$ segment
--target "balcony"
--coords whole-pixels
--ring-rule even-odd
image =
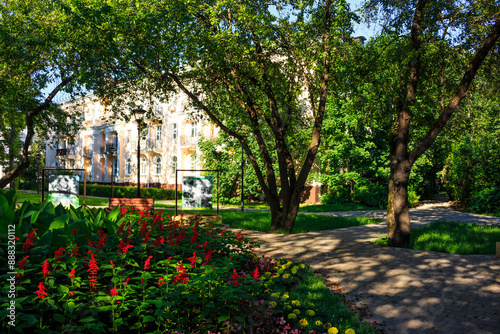
[[[110,144],[106,144],[105,149],[105,153],[107,154],[116,156],[117,154],[117,145],[112,143]]]
[[[161,150],[162,148],[162,144],[161,140],[153,140],[149,139],[151,140],[147,140],[146,150],[149,151]],[[141,144],[141,150],[142,148],[142,142]]]
[[[56,150],[56,157],[66,157],[68,154],[68,149],[66,148],[61,148]]]
[[[180,138],[180,146],[183,147],[188,147],[195,146],[197,142],[198,138],[190,135],[181,135]]]
[[[131,141],[130,144],[130,150],[135,152],[136,150],[137,152],[137,141]],[[141,150],[145,150],[147,146],[147,141],[145,140],[140,140],[140,146]]]

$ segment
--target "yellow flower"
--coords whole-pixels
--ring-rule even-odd
[[[273,269],[276,271],[279,269],[278,265],[277,267],[276,265]]]
[[[272,276],[275,277],[280,277],[280,274],[278,273],[276,273]]]
[[[296,269],[292,269],[292,274],[297,274],[297,270]]]
[[[315,312],[312,310],[308,310],[307,309],[306,314],[311,317],[315,316]]]
[[[297,315],[299,315],[301,313],[300,310],[296,309],[294,309],[293,312],[294,313]]]
[[[272,297],[278,298],[278,294],[276,293],[272,293],[271,296]]]
[[[285,308],[286,310],[290,310],[293,308],[289,305],[286,305]]]
[[[297,300],[293,300],[292,303],[292,305],[299,306],[300,306],[300,302]]]
[[[304,318],[305,319],[302,319],[299,321],[302,327],[303,325],[304,327],[308,325],[308,321]]]
[[[346,334],[356,334],[354,330],[352,329],[347,329],[345,333]]]
[[[289,298],[289,295],[285,293],[285,294],[282,295],[282,298],[287,299]]]
[[[335,327],[331,327],[329,328],[327,333],[330,334],[337,334],[339,332],[337,328]]]
[[[291,313],[288,315],[288,319],[296,319],[297,316],[295,315],[297,314]]]
[[[290,274],[285,274],[284,273],[283,278],[286,279],[290,278]]]
[[[277,303],[275,301],[271,301],[270,304],[272,308],[273,306],[273,308],[277,306]]]
[[[315,325],[320,326],[324,325],[323,324],[320,320],[317,320],[315,323]]]
[[[305,265],[304,264],[300,264],[300,268],[304,269],[305,267]]]
[[[279,269],[277,272],[279,274],[281,274],[285,271],[283,269]]]
[[[271,272],[265,272],[266,277],[267,276],[271,276],[272,275]]]

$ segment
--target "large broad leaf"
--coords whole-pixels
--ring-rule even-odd
[[[11,224],[14,222],[15,214],[14,210],[11,209],[9,202],[7,198],[1,195],[0,196],[0,220],[3,220],[8,222]]]
[[[54,220],[50,225],[49,229],[51,230],[60,229],[64,229],[65,227],[69,222],[70,215],[71,214],[67,213],[65,214],[64,214],[55,218]]]
[[[110,212],[107,217],[107,219],[113,222],[117,222],[116,221],[119,215],[119,208],[118,206]]]

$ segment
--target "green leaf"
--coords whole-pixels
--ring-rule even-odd
[[[61,323],[64,323],[66,319],[65,318],[63,315],[56,313],[57,314],[52,314],[52,318],[57,321]]]
[[[155,321],[156,318],[153,316],[147,315],[145,316],[144,316],[142,320],[145,324],[147,322],[151,322]]]

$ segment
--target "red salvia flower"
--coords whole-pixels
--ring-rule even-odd
[[[238,278],[242,277],[241,276],[237,274],[236,270],[233,270],[233,273],[231,275],[231,283],[237,286],[238,286],[239,282],[238,283]]]
[[[45,287],[43,282],[40,282],[38,288],[37,292],[36,293],[38,294],[38,298],[44,299],[44,298],[48,297],[48,294],[46,292],[46,287]]]
[[[118,252],[122,254],[126,254],[130,249],[134,247],[135,246],[130,245],[130,241],[129,241],[125,243],[122,238],[122,240],[118,246]]]
[[[197,231],[196,230],[193,234],[192,238],[191,239],[190,243],[193,244],[197,242],[199,237],[199,232]]]
[[[57,250],[56,251],[54,257],[55,260],[60,261],[62,256],[64,255],[65,249],[62,247],[61,247]]]
[[[124,227],[126,223],[125,221],[123,222],[122,223],[118,228],[117,233],[118,234],[122,234],[124,230]]]
[[[188,260],[189,260],[191,264],[190,267],[192,268],[196,266],[197,260],[198,260],[196,256],[196,252],[194,252],[192,257],[188,258]]]
[[[90,290],[93,291],[97,289],[97,273],[99,269],[97,262],[95,258],[93,253],[89,262],[89,269],[86,271],[89,272],[89,282]]]
[[[80,231],[78,229],[74,229],[71,233],[70,236],[74,236],[76,233],[76,232]]]
[[[176,286],[177,284],[178,283],[185,283],[183,284],[189,283],[189,278],[187,272],[182,263],[180,263],[179,266],[176,267],[177,271],[180,271],[181,273],[173,277],[173,281]]]
[[[70,291],[70,293],[73,297],[74,296],[74,292],[72,291]]]
[[[145,244],[146,244],[151,240],[150,237],[150,232],[147,232],[144,237],[144,239],[142,243]]]
[[[122,216],[125,216],[127,212],[127,207],[125,206],[121,207],[120,208],[120,212]]]
[[[256,267],[253,274],[253,278],[256,280],[259,280],[260,278],[259,271],[258,267]]]
[[[165,280],[161,277],[159,277],[158,286],[160,286],[164,284],[165,284]]]
[[[124,283],[124,287],[128,285],[129,279],[128,277]]]
[[[144,270],[150,269],[150,262],[151,258],[153,258],[152,254],[151,256],[148,257],[148,260],[147,258],[144,264]]]
[[[79,253],[79,248],[77,244],[75,244],[70,254],[70,256],[75,257],[82,256]]]
[[[49,267],[48,259],[47,261],[46,259],[42,265],[42,272],[44,277],[50,274]]]
[[[244,239],[244,233],[240,233],[242,232],[240,230],[237,235],[237,241],[242,242]]]
[[[115,286],[112,290],[111,288],[110,294],[112,297],[117,296],[119,293],[117,289],[116,288]]]
[[[180,234],[179,232],[178,238],[181,239],[181,240],[186,238],[186,237],[184,229],[181,229]]]
[[[209,249],[205,254],[205,255],[202,265],[203,266],[212,260],[212,255],[214,252],[213,250]]]
[[[34,230],[29,232],[26,238],[26,240],[24,244],[22,249],[24,252],[28,252],[31,247],[33,247],[33,241],[35,237],[36,239],[35,231],[38,229],[34,229]]]
[[[27,258],[29,258],[29,256],[25,256],[19,263],[18,266],[20,270],[24,270],[27,262]]]
[[[98,250],[100,250],[105,247],[105,239],[109,236],[105,234],[103,229],[100,229],[99,232],[99,241],[97,246]]]
[[[226,229],[225,229],[221,231],[220,234],[221,236],[224,235],[225,231],[226,233]]]
[[[72,269],[69,274],[70,279],[71,278],[75,278],[75,269]]]
[[[112,260],[110,260],[110,263],[114,269],[115,266]]]

